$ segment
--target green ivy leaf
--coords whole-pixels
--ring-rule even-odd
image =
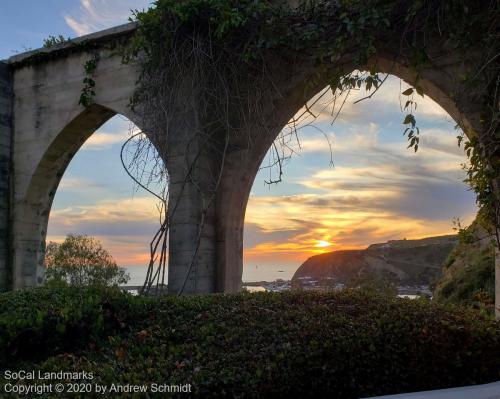
[[[403,124],[412,124],[413,127],[415,124],[415,119],[413,115],[411,114],[407,114],[403,122]]]

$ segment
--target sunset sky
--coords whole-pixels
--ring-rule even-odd
[[[373,98],[354,105],[354,101],[366,94],[359,91],[350,96],[342,113],[333,125],[327,110],[320,115],[314,126],[303,129],[295,146],[299,153],[286,164],[283,183],[269,187],[263,182],[268,176],[266,169],[260,172],[254,184],[247,211],[245,231],[245,264],[244,279],[289,277],[300,264],[313,254],[339,249],[361,248],[373,243],[394,239],[411,238],[453,233],[452,218],[459,217],[465,225],[472,220],[476,210],[474,196],[463,182],[465,175],[460,166],[466,160],[462,150],[457,146],[455,123],[440,107],[427,97],[418,98],[417,120],[422,135],[420,149],[416,154],[406,146],[398,93],[405,89],[405,83],[392,76]],[[121,168],[119,157],[120,146],[129,134],[129,122],[119,115],[111,120],[95,133],[73,159],[63,178],[56,195],[49,223],[49,240],[62,240],[67,233],[80,233],[99,237],[121,265],[138,265],[146,263],[148,243],[157,226],[158,217],[154,199],[142,191],[134,191],[132,182]],[[126,22],[130,9],[144,7],[149,1],[115,0],[19,0],[15,2],[5,2],[0,19],[0,58],[6,58],[23,49],[40,47],[47,35],[77,36]],[[325,134],[332,144],[334,168],[330,164],[330,151]],[[286,270],[281,276],[277,270]]]

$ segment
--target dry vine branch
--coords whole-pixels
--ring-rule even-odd
[[[126,172],[136,185],[148,192],[158,199],[161,205],[157,206],[160,217],[160,227],[150,243],[150,259],[147,270],[145,280],[139,294],[149,294],[156,279],[156,295],[159,295],[161,287],[165,287],[165,278],[167,254],[168,224],[167,212],[168,210],[168,176],[162,161],[158,155],[152,143],[142,131],[134,132],[132,125],[130,129],[131,135],[123,144],[120,153],[120,157],[122,165]],[[159,193],[155,193],[150,187],[153,183],[159,183],[161,188]],[[132,154],[132,158],[127,162],[125,159],[125,152]],[[158,259],[157,251],[160,244],[160,252],[158,264],[155,272],[155,264]],[[130,152],[128,147],[133,143],[135,150]],[[159,279],[161,274],[161,284]]]

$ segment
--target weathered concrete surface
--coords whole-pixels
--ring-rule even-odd
[[[65,42],[49,47],[45,47],[25,52],[12,56],[7,60],[9,64],[20,64],[28,60],[33,57],[38,57],[41,55],[48,55],[52,56],[57,53],[61,54],[66,53],[70,50],[75,48],[75,46],[84,46],[89,43],[103,43],[108,42],[114,38],[118,38],[128,34],[135,30],[137,26],[137,22],[132,22],[121,25],[75,38]]]
[[[10,164],[12,128],[12,114],[11,110],[12,94],[12,81],[10,71],[5,63],[0,62],[0,292],[6,290],[10,287],[10,275],[9,244],[10,240],[9,235],[9,224]]]
[[[447,389],[420,392],[374,397],[368,399],[500,399],[500,382],[493,383],[481,385]]]
[[[95,49],[84,51],[53,49],[54,56],[47,60],[28,62],[27,56],[18,56],[9,61],[12,72],[14,94],[13,115],[11,190],[11,227],[12,249],[11,268],[13,288],[38,285],[44,282],[44,249],[49,213],[58,184],[70,160],[89,136],[111,117],[118,113],[134,121],[134,116],[127,107],[137,79],[137,68],[132,65],[122,65],[121,57],[106,43],[106,32],[98,37],[103,43]],[[78,104],[85,74],[83,67],[86,61],[95,56],[99,57],[98,66],[93,77],[96,83],[95,103],[87,109]],[[116,40],[116,32],[111,30],[111,40]]]

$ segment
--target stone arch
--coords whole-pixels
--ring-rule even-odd
[[[227,170],[223,179],[217,213],[219,219],[217,239],[218,246],[217,259],[217,291],[238,291],[241,286],[243,263],[243,241],[245,213],[252,185],[259,168],[269,148],[279,133],[306,102],[312,98],[322,89],[327,86],[327,72],[331,66],[326,65],[322,66],[299,62],[289,73],[276,78],[276,84],[280,93],[278,100],[272,102],[272,112],[260,118],[270,122],[264,129],[254,128],[248,134],[253,140],[250,146],[241,146],[241,150],[229,154],[226,161]],[[449,57],[441,61],[443,65],[436,65],[420,71],[419,85],[429,97],[442,107],[464,129],[466,134],[470,131],[480,132],[480,104],[476,104],[465,98],[458,102],[454,100],[461,88],[454,78],[463,67],[463,63],[457,58]],[[370,59],[366,65],[357,65],[350,60],[345,61],[342,66],[344,72],[375,69],[379,72],[394,75],[411,84],[415,82],[416,74],[403,56],[396,57],[388,53],[381,53]],[[310,77],[317,75],[317,71],[322,69],[324,73],[313,87],[308,87],[306,83]],[[287,65],[281,65],[276,69],[283,71],[287,70]]]
[[[79,113],[54,136],[52,140],[39,155],[39,159],[30,176],[25,176],[26,182],[25,190],[22,194],[22,200],[14,202],[12,211],[13,229],[12,255],[13,269],[13,282],[14,288],[39,285],[44,281],[44,266],[45,244],[48,223],[53,200],[61,179],[66,169],[75,155],[91,135],[115,115],[122,115],[137,125],[131,112],[123,109],[119,112],[105,106],[95,103]]]

